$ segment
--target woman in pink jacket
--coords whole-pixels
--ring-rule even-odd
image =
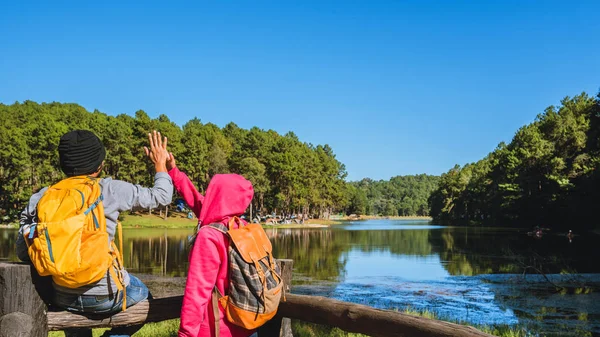
[[[220,223],[228,227],[228,221],[231,217],[243,214],[249,205],[253,196],[253,188],[251,183],[240,175],[232,174],[217,174],[211,179],[204,198],[198,191],[188,177],[176,167],[174,158],[172,154],[168,164],[171,177],[175,188],[199,219],[197,232],[189,258],[189,267],[181,314],[181,321],[178,337],[204,337],[215,336],[215,322],[211,299],[213,288],[217,287],[221,294],[226,294],[229,287],[228,256],[229,239],[220,232],[210,227],[204,228],[207,224]],[[225,312],[219,303],[219,311],[220,337],[246,337],[252,335],[253,331],[247,330],[231,323],[225,319]]]

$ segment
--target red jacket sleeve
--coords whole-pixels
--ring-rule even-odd
[[[199,230],[190,256],[189,269],[186,284],[181,313],[181,322],[178,337],[197,337],[207,311],[208,306],[211,302],[212,291],[215,286],[220,265],[222,261],[218,252],[218,245],[216,236],[213,234],[221,234],[217,232],[205,229]]]
[[[198,191],[187,175],[179,170],[176,166],[168,172],[178,193],[182,196],[187,205],[190,207],[197,217],[199,217],[203,202],[204,198]]]

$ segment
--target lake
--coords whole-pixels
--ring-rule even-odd
[[[275,257],[294,259],[294,277],[293,292],[298,293],[325,296],[381,308],[403,310],[407,308],[434,312],[440,317],[477,324],[518,324],[540,335],[582,336],[600,334],[600,251],[597,247],[600,236],[593,234],[577,236],[570,242],[564,233],[549,232],[540,239],[527,235],[527,230],[472,227],[446,227],[433,225],[426,221],[374,220],[352,222],[324,229],[266,229],[273,243]],[[124,253],[126,266],[132,273],[171,277],[184,277],[187,269],[188,239],[193,230],[155,229],[126,229],[124,233]],[[14,240],[16,230],[0,229],[0,259],[15,261]]]

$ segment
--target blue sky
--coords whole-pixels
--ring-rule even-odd
[[[595,95],[600,87],[600,19],[600,1],[363,1],[258,1],[143,3],[109,2],[38,3],[4,2],[0,11],[0,102],[9,104],[22,100],[72,102],[113,115],[144,109],[152,118],[164,113],[181,126],[194,117],[223,126],[232,121],[245,128],[256,126],[281,132],[294,131],[302,141],[331,145],[353,180],[365,177],[387,180],[390,176],[422,173],[441,174],[456,164],[476,161],[492,151],[500,141],[509,141],[520,126],[530,122],[548,106],[584,91]]]

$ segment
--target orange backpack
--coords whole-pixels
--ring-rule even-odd
[[[229,237],[228,261],[229,265],[229,286],[228,293],[224,297],[215,286],[213,290],[212,300],[215,317],[215,327],[216,335],[219,336],[219,313],[217,303],[217,299],[225,310],[227,321],[250,330],[255,329],[263,325],[276,314],[283,289],[283,284],[279,267],[272,255],[272,246],[265,232],[260,224],[244,224],[239,218],[235,217],[229,221],[229,229],[221,223],[206,225],[222,232]],[[238,229],[231,229],[236,224],[238,225]]]
[[[51,275],[54,282],[61,286],[69,288],[76,288],[96,282],[103,278],[109,269],[119,291],[124,290],[122,276],[120,272],[122,268],[122,258],[113,240],[109,243],[109,239],[104,212],[102,191],[97,179],[85,176],[78,176],[65,179],[47,189],[39,201],[37,207],[38,222],[24,235],[28,246],[28,254],[34,266],[40,275],[45,276]],[[118,224],[119,240],[122,248],[122,233],[120,224]],[[126,294],[123,298],[123,311],[125,307]]]

